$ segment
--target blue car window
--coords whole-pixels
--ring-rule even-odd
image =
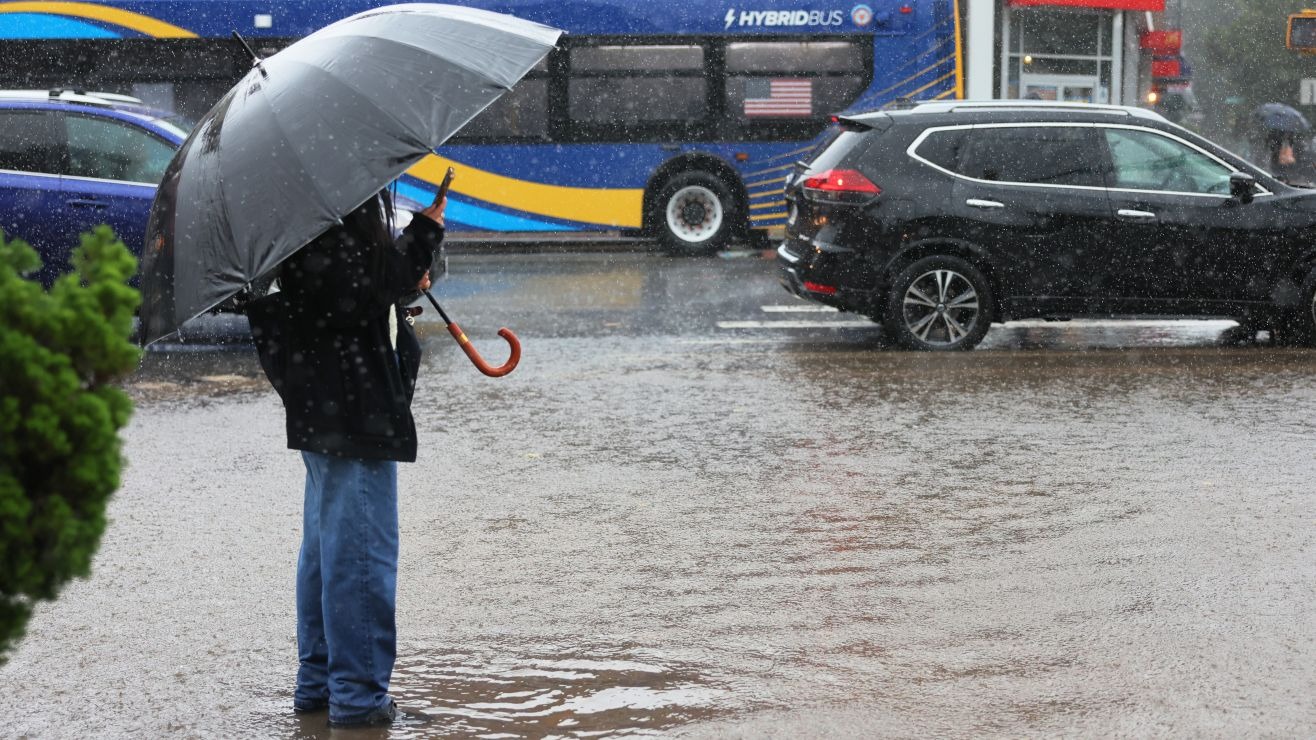
[[[33,110],[0,110],[0,170],[57,174],[60,169],[59,163],[62,153],[62,139],[57,129],[54,116],[49,112]]]
[[[76,176],[155,184],[159,183],[168,164],[175,152],[174,147],[144,130],[119,121],[76,115],[65,116],[69,156],[68,175]]]

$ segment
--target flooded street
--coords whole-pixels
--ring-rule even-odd
[[[394,692],[402,706],[436,716],[425,729],[332,733],[344,737],[439,737],[1308,736],[1316,731],[1316,455],[1316,351],[1228,341],[1232,322],[1025,322],[995,327],[977,351],[946,356],[892,351],[866,318],[815,310],[778,287],[772,263],[755,255],[693,260],[605,253],[519,256],[457,255],[437,297],[492,364],[506,358],[498,327],[512,326],[525,346],[520,368],[502,380],[479,376],[429,310],[418,320],[427,354],[414,404],[421,447],[418,463],[400,466],[402,541]],[[284,448],[283,413],[248,349],[187,347],[152,353],[128,387],[139,407],[124,434],[127,468],[92,575],[37,609],[26,639],[0,672],[3,737],[330,737],[324,716],[293,717],[290,701],[296,665],[293,592],[303,473],[300,457]]]

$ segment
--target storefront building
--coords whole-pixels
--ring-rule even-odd
[[[968,98],[1042,99],[1046,100],[1137,105],[1154,104],[1153,63],[1158,60],[1144,42],[1149,33],[1161,29],[1166,0],[965,0]]]

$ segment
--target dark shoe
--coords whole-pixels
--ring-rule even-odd
[[[361,717],[338,720],[330,718],[329,725],[333,728],[357,728],[387,726],[392,724],[399,714],[396,702],[390,698],[387,704]]]

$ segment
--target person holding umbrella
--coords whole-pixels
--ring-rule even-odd
[[[1261,135],[1261,151],[1256,159],[1264,162],[1269,171],[1281,179],[1292,184],[1310,181],[1312,173],[1307,144],[1311,126],[1304,115],[1293,107],[1280,103],[1265,103],[1253,111],[1254,124]]]
[[[141,340],[144,346],[179,332],[184,323],[277,273],[281,291],[255,300],[246,308],[263,367],[284,403],[289,446],[300,451],[306,471],[304,523],[297,591],[299,667],[293,708],[299,712],[327,711],[332,726],[390,725],[399,712],[388,692],[395,652],[394,611],[398,545],[396,463],[416,459],[417,442],[410,404],[421,352],[399,299],[428,287],[425,274],[443,237],[443,197],[419,214],[394,243],[388,221],[391,206],[382,190],[510,89],[553,49],[562,31],[500,13],[443,4],[409,3],[374,8],[336,22],[263,59],[248,47],[254,68],[198,122],[162,176],[148,225],[142,267]],[[517,345],[507,331],[512,357],[503,367],[485,367],[454,322],[444,322],[482,373],[496,377],[514,368]]]
[[[293,708],[301,714],[329,709],[331,725],[345,727],[390,724],[399,712],[387,691],[396,651],[395,608],[398,552],[397,463],[416,460],[417,438],[410,406],[422,354],[402,298],[429,287],[429,268],[443,238],[446,197],[417,213],[395,244],[390,223],[391,204],[385,191],[367,200],[334,227],[288,258],[279,269],[279,291],[250,303],[248,314],[262,366],[285,407],[288,448],[300,451],[306,470],[302,538],[296,578],[297,635],[299,662]]]

